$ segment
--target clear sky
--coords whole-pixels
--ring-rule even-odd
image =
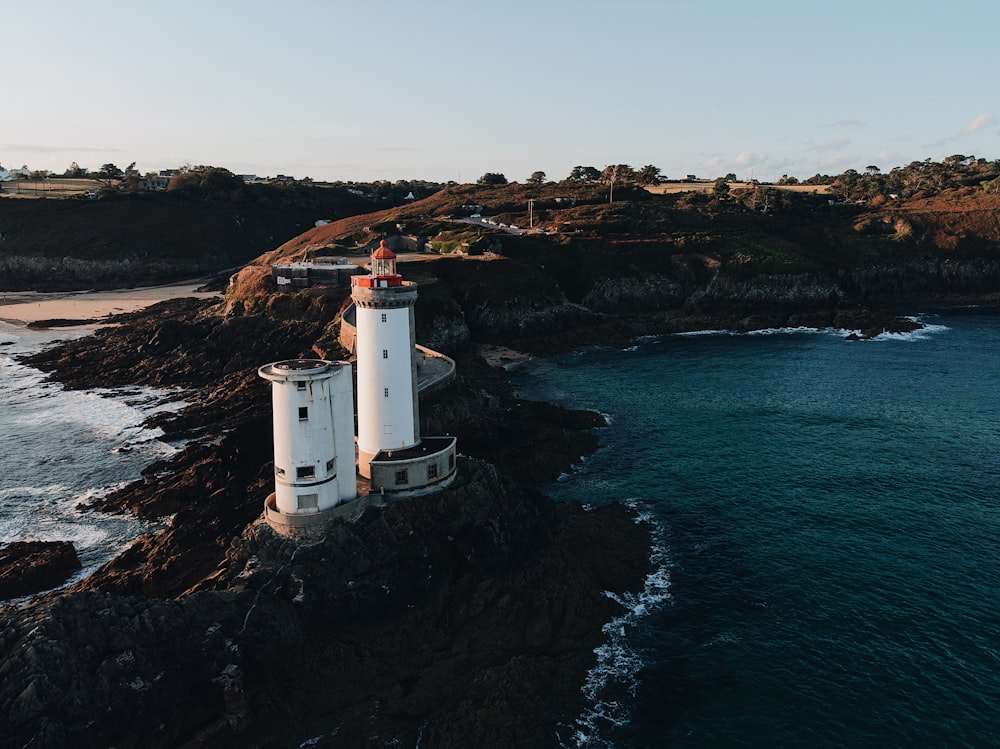
[[[444,0],[30,0],[0,0],[0,165],[62,172],[74,161],[89,169],[135,161],[142,172],[191,164],[221,165],[237,173],[284,174],[321,180],[420,179],[469,182],[490,171],[521,182],[537,169],[561,180],[575,165],[654,164],[668,177],[725,175],[770,180],[786,174],[802,177],[876,165],[885,170],[912,161],[961,154],[1000,159],[1000,64],[997,55],[1000,3],[995,0],[602,0],[498,0],[490,3]]]

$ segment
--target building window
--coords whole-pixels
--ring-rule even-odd
[[[382,352],[382,358],[384,359],[388,359],[388,351],[387,349],[383,349]]]
[[[275,474],[278,476],[285,476],[285,469],[277,466],[275,466]]]
[[[311,494],[297,495],[297,504],[299,510],[314,509],[318,510],[318,494],[313,493]]]
[[[296,385],[297,390],[302,391],[306,390],[306,382],[304,381],[298,381],[297,380]]]
[[[390,424],[384,424],[383,429],[383,434],[386,435],[391,435],[392,433],[392,425]]]
[[[315,478],[315,466],[310,465],[308,466],[300,466],[296,467],[296,478],[299,479]]]
[[[333,470],[333,469],[335,465],[335,459],[331,459],[326,462],[326,470],[328,473]]]
[[[386,321],[387,323],[387,315],[386,313],[382,313],[381,316],[381,322],[385,323]]]
[[[430,479],[436,478],[438,475],[438,465],[435,463],[427,465],[427,478]]]
[[[389,388],[385,387],[387,388],[384,388],[384,397],[388,398],[389,396]]]
[[[308,407],[298,407],[298,416],[299,420],[308,420]]]
[[[396,485],[405,485],[408,481],[408,469],[401,469],[396,471],[395,472],[395,481]]]

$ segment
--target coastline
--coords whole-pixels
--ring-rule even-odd
[[[104,291],[56,292],[5,292],[0,295],[0,321],[19,327],[74,329],[79,328],[95,329],[111,324],[109,318],[119,314],[134,312],[159,302],[186,297],[205,299],[219,296],[219,291],[204,292],[199,290],[204,284],[204,280],[192,280],[185,283]]]

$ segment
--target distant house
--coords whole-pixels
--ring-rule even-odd
[[[13,177],[10,171],[4,168],[0,168],[0,182],[12,181]]]
[[[138,188],[145,191],[164,190],[167,188],[169,182],[169,178],[160,176],[154,177],[147,177],[138,181]]]

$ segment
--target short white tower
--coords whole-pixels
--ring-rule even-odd
[[[304,525],[341,503],[354,499],[357,495],[354,465],[353,392],[350,363],[310,359],[296,359],[272,363],[259,367],[258,374],[272,383],[275,492],[265,503],[266,515],[271,525]]]
[[[382,450],[399,450],[412,447],[420,441],[415,352],[414,304],[417,297],[416,284],[403,280],[396,270],[396,256],[383,243],[371,256],[371,273],[367,276],[353,276],[352,281],[352,297],[356,305],[357,399],[358,427],[358,471],[364,477],[371,478],[370,460]]]

